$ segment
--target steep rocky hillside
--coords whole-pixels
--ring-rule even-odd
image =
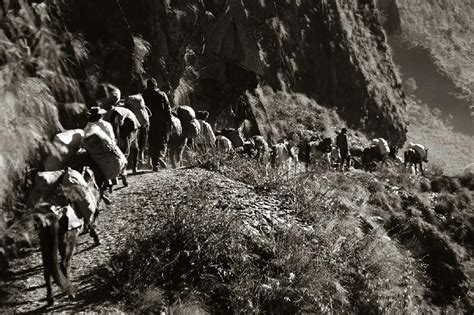
[[[335,109],[343,120],[353,128],[390,139],[394,143],[402,144],[406,140],[404,116],[405,102],[394,69],[384,33],[377,18],[377,12],[372,1],[269,1],[211,0],[201,1],[89,0],[49,0],[45,1],[6,1],[1,5],[0,78],[2,103],[9,108],[1,114],[10,118],[1,121],[2,140],[7,148],[15,143],[13,150],[2,150],[1,168],[12,177],[0,186],[0,191],[8,191],[9,186],[30,163],[38,160],[35,148],[59,128],[54,107],[59,103],[78,101],[93,106],[96,87],[100,82],[109,81],[119,86],[125,94],[140,90],[146,77],[155,76],[176,104],[190,103],[194,107],[208,109],[218,129],[227,126],[238,126],[245,118],[253,122],[253,131],[275,139],[281,131],[274,129],[265,108],[272,107],[272,98],[262,99],[261,90],[272,90],[308,100],[307,104],[315,104]],[[301,109],[311,114],[313,105]],[[298,106],[305,107],[304,102],[297,102]],[[321,112],[315,111],[313,116],[319,116]],[[36,106],[31,100],[42,103]]]
[[[191,103],[194,107],[208,109],[220,129],[225,125],[239,125],[245,117],[271,136],[271,127],[261,102],[249,102],[245,92],[253,94],[258,85],[286,91],[304,93],[322,105],[336,108],[349,125],[387,138],[400,145],[405,139],[405,124],[402,118],[405,106],[400,89],[400,83],[395,74],[385,36],[378,22],[376,9],[372,1],[347,1],[335,0],[318,2],[310,1],[242,1],[238,0],[220,1],[100,1],[70,1],[63,8],[65,20],[76,44],[89,55],[87,74],[97,82],[103,80],[117,84],[125,93],[136,90],[149,75],[157,77],[161,86],[172,94],[175,104]]]
[[[474,103],[474,66],[472,61],[474,57],[473,47],[474,43],[474,24],[471,19],[474,14],[474,5],[472,1],[466,0],[445,0],[423,1],[397,0],[377,0],[378,6],[381,10],[381,20],[388,34],[389,43],[393,51],[394,61],[399,67],[404,80],[411,78],[412,86],[415,85],[414,96],[418,99],[432,108],[437,108],[442,111],[445,119],[450,117],[451,123],[457,131],[469,134],[474,134],[474,118],[469,107]]]

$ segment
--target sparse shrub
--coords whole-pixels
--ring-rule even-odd
[[[369,184],[368,188],[369,192],[374,193],[384,192],[385,191],[385,187],[384,184],[379,181],[371,181]]]
[[[460,181],[461,185],[467,188],[472,191],[474,190],[474,173],[470,172],[460,177]]]
[[[456,196],[449,194],[445,193],[440,196],[439,197],[434,209],[437,213],[442,215],[447,216],[451,215],[453,212],[457,212],[458,210],[458,203],[456,197]]]
[[[446,192],[455,193],[461,190],[461,185],[458,179],[454,177],[444,176],[440,176],[435,178],[431,181],[431,190],[438,193],[441,192]]]
[[[431,189],[431,182],[426,178],[421,178],[419,184],[421,192],[429,192]]]

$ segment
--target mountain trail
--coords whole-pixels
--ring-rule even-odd
[[[106,268],[110,258],[121,250],[128,239],[133,237],[136,230],[144,225],[153,225],[153,217],[166,210],[179,205],[187,194],[199,185],[207,183],[217,188],[212,190],[216,192],[210,199],[223,211],[233,211],[245,223],[247,234],[254,236],[270,233],[274,225],[287,226],[296,224],[285,201],[273,196],[263,196],[254,192],[253,188],[242,183],[231,180],[219,174],[199,169],[183,169],[179,170],[166,170],[155,173],[147,171],[129,177],[129,187],[125,188],[121,187],[117,188],[112,195],[112,204],[102,208],[96,226],[102,245],[94,246],[93,239],[87,235],[80,235],[75,254],[72,259],[70,274],[72,282],[78,290],[78,296],[74,299],[69,299],[56,285],[52,285],[56,296],[55,306],[46,308],[46,291],[41,260],[41,254],[37,245],[25,251],[23,257],[11,262],[12,276],[5,284],[17,292],[0,308],[0,312],[13,312],[22,313],[83,311],[108,312],[120,312],[121,307],[107,300],[108,293],[101,291],[100,280],[100,272]],[[307,229],[311,229],[300,222],[298,226]]]

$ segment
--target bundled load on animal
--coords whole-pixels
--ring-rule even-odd
[[[197,119],[193,119],[191,122],[184,124],[183,125],[183,132],[186,138],[193,139],[199,136],[201,129],[200,123],[199,123]]]
[[[385,139],[381,138],[379,138],[378,141],[378,147],[382,156],[384,156],[390,153],[390,148],[387,141]]]
[[[68,162],[75,154],[80,148],[84,137],[84,131],[80,129],[75,129],[59,133],[54,137],[51,148],[51,152],[49,156],[45,159],[44,166],[45,171],[54,171],[63,169],[67,164]]]
[[[89,129],[83,141],[83,146],[87,151],[103,173],[104,178],[107,180],[112,180],[122,173],[127,163],[127,159],[113,140],[102,131],[99,127],[94,126]]]
[[[410,142],[409,145],[408,149],[414,149],[419,155],[422,160],[424,160],[425,159],[427,154],[426,151],[425,147],[423,145]]]
[[[215,147],[216,137],[213,130],[209,123],[205,121],[199,121],[200,123],[200,133],[198,137],[197,144],[201,145],[207,148],[214,147]]]
[[[200,124],[196,117],[195,111],[189,106],[179,106],[177,109],[177,117],[180,119],[184,136],[191,139],[198,137],[200,133]]]
[[[69,197],[70,201],[74,204],[74,208],[78,213],[79,217],[84,219],[85,222],[90,222],[92,217],[95,213],[97,208],[98,202],[97,198],[91,191],[86,181],[82,175],[78,172],[70,168],[67,168],[61,182],[63,189]],[[85,169],[86,172],[91,170]]]
[[[233,149],[232,144],[232,143],[228,138],[221,135],[220,135],[216,137],[216,145],[218,152],[227,154],[232,152]]]
[[[229,139],[232,143],[233,147],[238,148],[243,146],[244,144],[244,138],[240,130],[231,128],[227,128],[227,129],[222,130],[221,135],[222,135]]]
[[[135,95],[131,95],[126,98],[125,98],[124,102],[125,106],[126,107],[134,113],[139,122],[141,126],[149,126],[149,121],[150,113],[148,108],[146,107],[145,102],[142,95],[141,94],[137,94]]]
[[[27,203],[28,207],[34,207],[46,203],[54,205],[51,209],[59,216],[66,215],[70,222],[70,228],[75,228],[84,223],[82,221],[78,222],[78,218],[83,219],[86,223],[90,222],[97,209],[98,201],[90,189],[83,176],[78,172],[70,168],[65,169],[67,170],[39,172],[35,178],[33,187],[28,196]],[[73,213],[68,208],[69,204],[73,206]],[[59,198],[64,198],[63,201],[57,202]],[[68,205],[64,205],[65,200]]]
[[[178,118],[184,123],[188,123],[195,119],[196,119],[196,115],[194,109],[189,106],[179,106],[176,111],[177,115]]]
[[[172,114],[171,123],[171,129],[170,133],[179,137],[181,136],[183,132],[182,127],[181,120],[180,122],[179,118],[173,115]]]

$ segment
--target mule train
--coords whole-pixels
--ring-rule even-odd
[[[93,225],[98,215],[101,201],[110,204],[112,188],[120,177],[124,186],[128,186],[127,168],[137,175],[140,165],[155,171],[167,167],[167,160],[174,169],[183,165],[183,151],[188,150],[197,154],[216,154],[230,156],[236,153],[255,160],[261,165],[270,166],[277,171],[288,175],[302,166],[306,171],[316,164],[330,170],[337,167],[341,169],[355,167],[370,172],[389,164],[400,163],[397,147],[391,146],[382,138],[374,139],[367,148],[351,147],[348,130],[344,127],[334,140],[330,137],[314,137],[306,141],[294,142],[284,138],[274,142],[260,135],[248,135],[244,137],[241,128],[226,128],[216,132],[207,121],[209,113],[205,111],[195,112],[190,106],[179,106],[172,110],[166,94],[157,88],[156,80],[149,80],[147,90],[142,94],[135,94],[122,99],[120,90],[109,84],[103,84],[99,90],[96,106],[88,108],[82,104],[76,103],[60,105],[62,125],[66,130],[57,134],[52,141],[50,155],[44,160],[44,170],[38,173],[28,199],[28,207],[35,208],[47,291],[47,304],[55,303],[50,282],[52,278],[71,298],[77,294],[69,278],[69,266],[81,231],[88,231],[96,246],[101,243]],[[404,155],[405,159],[403,165],[423,174],[423,162],[428,162],[428,150],[421,145],[411,143]]]

